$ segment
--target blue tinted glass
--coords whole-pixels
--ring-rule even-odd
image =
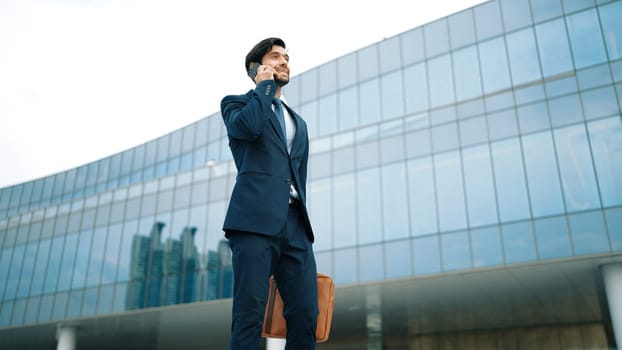
[[[429,108],[427,81],[425,64],[421,63],[410,67],[404,70],[404,84],[405,92],[406,112],[411,113],[423,110]]]
[[[605,216],[612,250],[622,250],[622,208],[613,208],[605,211]]]
[[[56,290],[60,270],[64,241],[64,237],[55,237],[52,241],[52,245],[49,258],[44,286],[44,293],[52,292]]]
[[[363,125],[379,121],[381,117],[380,104],[380,96],[379,79],[374,79],[360,85],[360,116],[361,124]]]
[[[340,88],[346,87],[354,84],[357,80],[357,74],[356,53],[352,53],[342,57],[338,61],[338,83]]]
[[[563,97],[549,100],[549,109],[553,127],[576,123],[583,120],[583,116],[579,95],[573,94]]]
[[[37,242],[31,242],[26,245],[26,249],[21,274],[17,288],[18,288],[16,296],[18,298],[22,298],[28,296],[28,292],[30,287],[30,282],[34,271],[37,248]]]
[[[436,273],[441,271],[439,237],[435,235],[419,238],[413,240],[413,250],[414,270],[416,275]]]
[[[445,55],[428,61],[429,77],[429,85],[431,102],[431,106],[434,107],[454,102],[452,70],[449,55]]]
[[[319,132],[318,123],[319,125],[318,118],[319,120],[318,113],[318,104],[315,100],[311,102],[302,106],[300,110],[301,115],[307,124],[309,138],[312,138],[318,136],[318,130]]]
[[[449,40],[447,30],[447,20],[443,18],[436,21],[428,24],[424,26],[424,30],[426,51],[426,57],[432,57],[447,52],[449,49]]]
[[[484,90],[485,93],[489,93],[507,88],[510,86],[510,76],[505,45],[503,38],[498,38],[486,42],[480,43],[478,46],[481,63],[481,67]]]
[[[597,66],[593,67],[583,70],[577,72],[577,78],[580,88],[585,90],[591,88],[601,86],[608,85],[612,83],[611,75],[608,64],[604,64]]]
[[[455,78],[457,99],[458,101],[475,97],[482,94],[482,89],[480,81],[480,74],[476,46],[472,46],[453,52],[453,58],[454,74]]]
[[[400,43],[400,37],[396,36],[391,38],[383,40],[379,43],[380,63],[380,68],[381,74],[399,68],[401,64]]]
[[[617,1],[610,4],[600,7],[599,12],[600,16],[608,53],[611,60],[622,58],[622,27],[620,24],[620,18],[622,18],[622,2]]]
[[[114,285],[109,285],[101,288],[99,295],[99,299],[96,306],[97,307],[96,314],[103,314],[110,313],[112,308],[113,299],[114,293]]]
[[[383,237],[382,232],[382,220],[381,193],[380,173],[378,168],[372,168],[372,169],[361,171],[357,173],[357,197],[358,239],[358,243],[362,244],[381,241]]]
[[[606,60],[605,48],[602,39],[599,23],[595,9],[589,10],[566,17],[566,21],[568,28],[575,65],[577,69],[591,65],[600,63]]]
[[[126,304],[127,296],[127,283],[124,283],[116,285],[115,289],[113,309],[112,312],[118,312],[123,311],[127,309],[127,302]]]
[[[548,129],[550,126],[546,103],[542,102],[519,107],[517,110],[518,112],[520,129],[522,133],[526,133]]]
[[[479,40],[484,40],[486,39],[502,33],[502,18],[498,1],[489,1],[474,8],[476,29],[477,29],[477,36]]]
[[[64,243],[64,247],[63,256],[61,264],[61,272],[59,278],[58,285],[57,289],[61,291],[68,290],[71,285],[71,280],[73,269],[75,264],[76,246],[78,239],[78,234],[72,234],[67,236]]]
[[[337,81],[337,66],[336,61],[332,61],[319,67],[319,94],[324,95],[332,93],[336,90]]]
[[[515,136],[518,135],[518,128],[515,109],[512,108],[504,111],[493,113],[488,114],[487,118],[488,122],[488,127],[490,134],[490,139],[499,139],[511,136]]]
[[[0,251],[0,285],[5,286],[7,283],[7,279],[9,274],[9,270],[12,256],[13,249],[11,248],[5,248]]]
[[[562,73],[573,69],[572,64],[572,58],[570,52],[570,48],[567,39],[565,24],[562,18],[554,21],[549,22],[536,26],[536,32],[538,47],[538,51],[540,55],[543,76],[546,77]]]
[[[503,20],[506,31],[511,31],[515,29],[529,25],[532,23],[529,2],[525,0],[524,1],[508,0],[501,0],[501,6],[503,14]]]
[[[608,116],[619,113],[618,105],[613,87],[606,87],[588,91],[582,93],[581,97],[583,104],[586,119],[594,119],[600,117]]]
[[[307,201],[309,212],[313,213],[313,224],[316,240],[313,247],[318,250],[328,249],[332,248],[333,243],[332,232],[332,215],[331,184],[330,179],[324,179],[322,180],[310,182],[308,186],[308,201]]]
[[[333,133],[337,131],[337,98],[335,94],[333,94],[323,97],[319,101],[319,114],[320,118],[319,123],[319,134],[324,135]]]
[[[389,119],[394,117],[403,115],[404,111],[404,94],[402,80],[401,71],[397,71],[381,77],[382,113],[382,119]]]
[[[434,157],[436,181],[436,190],[438,197],[438,210],[440,226],[441,231],[458,229],[466,227],[466,216],[464,204],[464,192],[462,180],[462,173],[460,161],[460,156],[458,152],[448,152],[450,153],[441,154]]]
[[[360,276],[360,281],[377,281],[384,278],[384,263],[382,245],[363,246],[359,248],[359,259],[358,263]]]
[[[463,146],[471,145],[487,141],[488,137],[486,121],[485,117],[482,116],[465,120],[464,120],[459,123],[460,133],[460,141]]]
[[[490,227],[473,230],[470,232],[471,238],[471,244],[473,255],[473,267],[479,267],[503,264],[502,250],[500,238],[499,228],[495,226],[496,227]]]
[[[37,322],[37,318],[41,299],[40,297],[33,297],[28,300],[26,308],[25,319],[25,324],[32,324]]]
[[[90,288],[85,291],[83,301],[81,312],[81,316],[91,316],[95,314],[97,299],[97,288]]]
[[[544,259],[557,258],[571,255],[571,247],[566,220],[562,217],[553,217],[535,221],[535,226],[538,248],[539,258]]]
[[[529,192],[534,217],[562,213],[564,209],[552,140],[550,132],[545,132],[524,137],[523,142],[525,163],[527,172],[527,178],[529,185]]]
[[[122,236],[122,224],[110,226],[106,243],[106,248],[103,260],[102,283],[111,283],[115,281],[116,276],[117,264]]]
[[[91,242],[93,234],[93,231],[84,231],[80,233],[78,245],[78,251],[76,257],[76,262],[72,284],[72,288],[80,288],[85,286],[86,279],[86,275],[90,253]]]
[[[569,216],[570,229],[572,236],[572,240],[575,254],[578,255],[608,252],[610,248],[602,212],[600,211],[596,211],[592,212],[582,213]]]
[[[490,153],[487,145],[469,148],[463,150],[463,159],[464,177],[466,192],[469,226],[480,226],[497,222],[497,214],[492,170],[491,165]]]
[[[584,125],[580,124],[575,126],[555,130],[555,141],[559,162],[559,166],[566,204],[566,210],[569,212],[583,210],[600,207],[600,201],[598,193],[586,131]]]
[[[403,64],[406,65],[420,61],[424,59],[425,52],[424,47],[423,33],[422,28],[416,28],[405,33],[401,34],[401,39],[403,60]]]
[[[467,232],[463,231],[459,232],[441,235],[443,267],[443,271],[448,271],[460,269],[466,269],[471,267],[470,246]]]
[[[334,185],[334,194],[333,196],[335,205],[334,210],[334,247],[340,247],[354,245],[356,241],[356,223],[355,188],[355,182],[353,174],[346,174],[334,178],[333,187]]]
[[[521,84],[535,80],[540,79],[541,75],[533,29],[529,28],[524,30],[507,35],[507,44],[511,70],[512,80],[515,85]]]
[[[504,141],[496,142],[491,145],[497,195],[499,210],[499,214],[501,221],[508,221],[526,218],[530,216],[527,192],[520,146],[518,139],[511,139]]]
[[[407,239],[406,241],[399,241],[387,243],[385,245],[385,253],[386,265],[386,278],[396,278],[409,276],[412,274],[411,251],[410,243]]]
[[[549,98],[553,98],[554,97],[563,95],[574,92],[578,90],[576,78],[574,77],[567,78],[551,81],[546,84],[546,92]]]
[[[453,15],[449,16],[449,25],[451,44],[452,49],[468,45],[474,43],[476,39],[472,10],[468,9]]]
[[[13,326],[18,326],[23,324],[25,308],[26,306],[26,299],[23,299],[15,301],[12,315],[11,324]]]
[[[593,122],[588,125],[591,147],[603,204],[605,207],[622,204],[622,172],[622,126],[619,116],[607,119]]]
[[[384,222],[384,240],[390,240],[409,236],[408,197],[407,196],[406,171],[404,163],[400,162],[382,168],[382,210]],[[370,210],[365,213],[372,213]]]
[[[31,295],[35,295],[42,292],[46,274],[46,267],[48,259],[50,249],[51,245],[51,239],[40,241],[37,256],[37,260],[36,264],[30,292]]]
[[[354,128],[358,125],[358,119],[359,115],[358,108],[358,94],[357,87],[356,86],[339,91],[338,95],[339,111],[339,119],[338,117],[339,130],[341,131]]]
[[[377,76],[379,71],[378,58],[378,44],[369,46],[358,51],[358,59],[359,71],[358,69],[359,77],[359,81],[363,81],[373,77]]]
[[[432,134],[433,148],[434,152],[441,152],[457,148],[459,139],[458,136],[457,123],[451,123],[435,127],[431,129]]]
[[[303,103],[312,100],[317,99],[318,95],[318,69],[314,69],[304,73],[300,76],[301,84],[301,98]],[[211,141],[218,137],[213,137],[215,138],[210,138]],[[357,65],[353,65],[355,69]]]
[[[429,233],[433,233],[438,231],[435,193],[434,188],[434,179],[432,159],[428,157],[410,161],[408,164],[408,185],[410,206],[411,228],[412,235],[420,235]]]
[[[347,249],[343,250],[339,250],[334,252],[334,279],[336,284],[346,284],[353,283],[357,281],[357,259],[356,254],[357,250],[353,249]]]
[[[502,225],[503,241],[506,263],[514,263],[528,261],[536,260],[536,253],[534,237],[532,230],[532,224],[529,222],[520,222],[518,223]]]
[[[562,0],[564,11],[566,13],[574,12],[588,7],[594,6],[594,0]]]
[[[61,320],[65,318],[66,310],[68,299],[68,293],[64,292],[66,293],[60,293],[56,294],[54,301],[54,305],[53,309],[52,318],[54,320]]]
[[[0,326],[4,327],[8,327],[10,324],[10,320],[12,312],[14,301],[10,301],[10,302],[1,303],[0,306]]]

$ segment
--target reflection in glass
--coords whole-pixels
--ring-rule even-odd
[[[410,206],[411,232],[414,236],[438,232],[437,220],[436,195],[434,190],[435,186],[433,168],[433,162],[431,157],[426,157],[408,162],[407,167],[408,186]]]
[[[381,119],[380,100],[380,93],[379,80],[376,78],[361,84],[359,89],[360,95],[360,124],[364,125],[376,122]]]
[[[501,5],[503,16],[503,20],[506,31],[509,31],[532,24],[529,3],[529,1],[501,0]]]
[[[26,245],[26,249],[21,274],[17,288],[17,293],[16,298],[22,298],[28,296],[30,286],[31,278],[34,272],[34,267],[36,256],[37,246],[37,242],[31,242]],[[2,282],[0,285],[5,285]]]
[[[583,210],[600,207],[600,202],[594,172],[592,165],[592,160],[585,128],[583,124],[555,130],[555,141],[566,206],[568,212]]]
[[[454,102],[454,93],[452,72],[450,59],[450,55],[444,55],[428,61],[429,77],[429,87],[431,103],[432,108]]]
[[[382,213],[384,228],[384,240],[391,240],[399,238],[404,238],[409,236],[408,200],[407,196],[406,171],[404,163],[401,162],[382,167]]]
[[[381,244],[375,245],[365,246],[358,248],[359,254],[358,258],[358,263],[360,275],[360,281],[364,282],[369,281],[376,281],[384,279],[384,262],[383,245]]]
[[[511,139],[491,144],[493,165],[500,219],[502,222],[523,219],[529,217],[530,213],[522,158],[520,144],[518,139]]]
[[[456,48],[468,45],[474,43],[476,39],[473,18],[473,14],[472,10],[465,10],[450,16],[449,19],[449,25],[451,44],[452,48]]]
[[[592,211],[594,212],[581,213],[569,216],[570,229],[572,237],[573,248],[576,255],[591,254],[606,252],[610,251],[609,243],[603,218],[603,215],[601,211]]]
[[[565,23],[562,18],[551,22],[544,23],[535,27],[539,54],[544,77],[551,76],[572,70],[572,59],[566,33]],[[538,0],[537,3],[543,0]]]
[[[477,37],[482,40],[501,34],[502,30],[502,18],[498,1],[489,1],[491,2],[486,2],[474,8],[475,18],[475,23],[477,31]]]
[[[507,224],[502,226],[502,228],[504,252],[506,263],[515,263],[536,260],[537,256],[532,226],[531,222],[519,222],[517,223]]]
[[[357,228],[356,223],[355,182],[353,174],[345,174],[334,178],[333,187],[334,185],[334,192],[333,196],[335,205],[333,214],[334,216],[334,247],[344,247],[356,244],[356,232]]]
[[[499,38],[478,44],[479,54],[481,62],[481,68],[484,90],[485,93],[489,93],[510,87],[510,75],[507,60],[505,44],[503,38]]]
[[[470,232],[471,238],[471,246],[473,254],[473,267],[479,267],[497,265],[501,264],[503,261],[499,229],[496,225],[492,227],[489,227],[477,229]]]
[[[540,259],[546,259],[563,257],[571,255],[571,245],[566,220],[562,217],[553,217],[535,221],[535,226],[538,248],[538,254]]]
[[[409,67],[404,70],[404,85],[405,93],[406,113],[411,113],[421,111],[429,107],[427,82],[426,69],[425,63],[421,63]]]
[[[464,177],[466,193],[469,224],[470,227],[480,226],[497,222],[497,214],[493,178],[491,164],[490,153],[487,145],[463,149],[463,157]]]
[[[68,290],[71,286],[71,280],[75,263],[78,239],[78,234],[72,234],[66,236],[63,256],[61,266],[61,271],[58,282],[57,290],[63,291]]]
[[[332,94],[319,99],[319,135],[325,135],[333,133],[337,131],[337,98],[336,94]]]
[[[344,284],[353,283],[357,281],[357,261],[356,254],[357,250],[353,248],[351,249],[337,250],[334,254],[334,279],[336,284]]]
[[[611,246],[612,250],[617,251],[622,250],[622,208],[616,208],[612,209],[605,210],[605,219],[607,224],[607,228],[609,235],[609,241],[611,242]]]
[[[333,211],[332,205],[330,179],[324,179],[322,180],[310,182],[308,186],[308,195],[307,204],[309,213],[313,226],[315,238],[314,249],[319,250],[329,249],[333,247],[332,224],[332,220],[331,216]]]
[[[397,71],[381,77],[381,95],[382,99],[381,103],[382,107],[382,119],[390,119],[394,117],[401,116],[404,112],[404,95],[401,71]]]
[[[524,155],[529,191],[533,214],[535,217],[556,214],[563,212],[564,208],[559,180],[552,140],[550,132],[544,132],[527,136],[523,138]]]
[[[600,29],[599,22],[595,8],[587,11],[582,12],[566,17],[566,22],[570,39],[572,51],[576,69],[604,62],[606,59],[605,48],[602,39],[602,34]]]
[[[357,190],[356,204],[358,224],[357,228],[358,236],[357,244],[363,244],[382,241],[383,237],[383,230],[382,223],[383,213],[382,209],[381,194],[380,172],[378,168],[372,168],[357,173],[357,182],[356,186]]]
[[[507,45],[513,84],[517,85],[540,79],[541,78],[540,67],[533,30],[531,27],[517,32],[507,35]]]
[[[358,111],[358,94],[357,85],[349,88],[339,91],[338,95],[339,111],[339,119],[338,117],[339,130],[341,131],[354,128],[358,123],[359,112]],[[308,137],[313,137],[310,133]]]
[[[397,278],[410,276],[412,274],[411,253],[411,249],[409,241],[399,241],[386,243],[385,248],[386,270],[387,278]]]
[[[443,267],[443,271],[447,271],[470,268],[471,263],[469,238],[466,231],[457,232],[441,235]]]
[[[607,207],[622,204],[622,171],[622,124],[619,116],[593,122],[588,124],[588,128],[595,168],[598,179],[603,206]]]
[[[603,88],[588,91],[581,93],[581,101],[582,99],[586,119],[594,119],[600,117],[608,116],[619,113],[619,111],[614,90],[611,86]]]
[[[480,75],[476,46],[472,46],[453,52],[453,62],[456,91],[457,100],[459,101],[472,98],[482,94]]]
[[[613,2],[613,3],[600,7],[599,12],[602,24],[606,44],[609,56],[609,59],[614,60],[622,57],[622,26],[620,26],[620,18],[622,18],[622,2]]]
[[[459,151],[436,155],[434,158],[436,181],[436,191],[438,198],[438,213],[441,231],[446,231],[458,229],[466,227],[466,219],[464,195],[464,190],[462,180],[462,174]]]

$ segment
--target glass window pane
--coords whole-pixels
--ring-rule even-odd
[[[610,116],[619,113],[618,105],[614,91],[612,87],[603,88],[592,90],[581,93],[581,101],[582,99],[586,119],[593,119],[606,116]]]
[[[488,122],[488,128],[490,133],[490,137],[492,140],[504,138],[518,135],[518,128],[515,109],[512,108],[504,111],[493,113],[488,114],[487,118]]]
[[[453,149],[458,148],[459,144],[458,132],[456,123],[451,123],[435,127],[431,129],[432,134],[433,148],[434,152],[441,152]]]
[[[55,291],[57,287],[58,277],[60,272],[60,268],[62,256],[62,252],[64,243],[64,237],[56,237],[52,239],[52,245],[49,258],[44,285],[43,293],[49,293]]]
[[[558,174],[552,140],[550,132],[546,132],[523,137],[524,155],[531,203],[534,216],[542,216],[555,214],[563,212],[564,210]]]
[[[549,100],[549,108],[552,124],[554,127],[572,124],[583,120],[583,116],[579,95],[573,94],[563,97]]]
[[[534,21],[538,22],[558,16],[562,15],[562,9],[561,5],[560,0],[531,0],[532,13],[534,17]]]
[[[427,81],[425,63],[421,63],[410,67],[404,70],[404,84],[405,92],[406,112],[411,113],[423,110],[429,108]]]
[[[481,43],[478,46],[481,63],[481,68],[484,90],[485,93],[489,93],[510,87],[510,78],[505,45],[503,38],[499,38]]]
[[[398,36],[394,36],[394,37],[384,40],[379,43],[380,59],[380,64],[381,74],[399,68],[401,63],[400,56],[400,41]]]
[[[613,117],[607,119],[593,122],[588,125],[592,153],[602,200],[603,206],[607,207],[622,204],[622,172],[622,124],[619,117]]]
[[[592,160],[585,128],[583,124],[555,130],[555,142],[559,161],[559,165],[567,211],[569,212],[583,210],[600,207],[600,201],[592,164]]]
[[[506,263],[515,263],[536,260],[536,251],[534,237],[532,230],[532,226],[531,222],[520,222],[502,226],[503,240]]]
[[[458,229],[466,227],[466,219],[463,183],[462,182],[462,173],[460,161],[460,156],[458,152],[450,152],[437,155],[434,158],[436,181],[436,190],[438,197],[438,210],[440,226],[441,231],[446,231]]]
[[[610,251],[607,233],[603,219],[603,215],[601,211],[594,211],[585,213],[575,214],[568,217],[574,250],[575,255],[591,254],[607,252]]]
[[[502,33],[502,18],[499,7],[499,3],[496,1],[489,1],[474,8],[476,29],[477,29],[477,36],[479,40],[484,40]]]
[[[356,153],[357,166],[359,169],[373,166],[377,166],[379,163],[379,146],[377,141],[373,141],[360,144],[361,143],[357,144]]]
[[[84,231],[80,233],[78,245],[78,250],[76,258],[76,262],[74,270],[74,275],[71,287],[75,289],[85,287],[87,269],[90,256],[91,240],[92,240],[93,232],[89,230],[90,231]]]
[[[334,178],[333,187],[334,185],[334,194],[333,196],[335,205],[334,210],[334,247],[344,247],[356,244],[356,231],[355,180],[353,174],[346,174]]]
[[[548,114],[547,107],[545,102],[541,102],[520,107],[517,110],[518,112],[520,129],[523,134],[538,131],[544,130],[550,128],[550,124]]]
[[[571,255],[571,247],[566,220],[562,217],[553,217],[535,221],[535,226],[538,248],[539,258],[544,259],[557,258],[569,256]]]
[[[315,100],[304,105],[300,108],[300,112],[302,117],[307,124],[309,138],[313,138],[318,136],[319,131],[318,126],[319,122],[318,121],[319,117],[318,116],[318,104]],[[348,118],[347,116],[344,118]]]
[[[570,48],[567,39],[565,25],[563,19],[559,19],[536,26],[536,33],[538,44],[538,51],[540,55],[542,69],[544,78],[572,70],[572,59],[570,53]]]
[[[441,235],[443,266],[443,271],[449,271],[461,269],[467,269],[471,267],[470,247],[468,234],[464,231]]]
[[[332,61],[319,67],[319,94],[324,95],[332,93],[336,90],[337,80],[337,66],[336,61]]]
[[[357,79],[357,68],[356,53],[352,53],[342,57],[338,59],[338,80],[339,88],[344,88],[356,83]]]
[[[503,14],[503,20],[505,27],[505,31],[510,31],[532,24],[530,9],[528,1],[505,0],[501,0],[501,6]]]
[[[473,230],[470,232],[471,238],[471,243],[473,254],[473,267],[480,267],[496,265],[503,263],[500,235],[498,226],[490,227]]]
[[[413,235],[421,235],[438,231],[434,179],[432,158],[426,157],[408,162],[408,186],[410,205],[411,231]]]
[[[610,4],[602,6],[599,9],[600,16],[605,40],[610,61],[611,60],[622,58],[622,27],[620,24],[620,18],[622,18],[622,2],[617,1]]]
[[[360,85],[360,103],[361,125],[363,125],[379,121],[381,116],[380,107],[380,96],[379,79],[374,79]]]
[[[382,112],[382,119],[388,119],[399,116],[404,114],[404,95],[402,80],[401,71],[396,71],[381,78]]]
[[[404,241],[399,241],[387,243],[385,245],[386,273],[386,278],[397,278],[410,276],[412,274],[411,253],[410,255],[411,249],[410,244],[408,240]]]
[[[612,84],[612,76],[608,64],[601,65],[578,71],[577,74],[577,80],[579,84],[580,89],[585,90],[592,88]]]
[[[308,206],[314,230],[315,237],[314,250],[320,250],[329,249],[333,247],[332,224],[332,215],[331,184],[330,179],[326,179],[310,182],[308,186]]]
[[[419,27],[402,34],[401,33],[402,53],[404,62],[402,63],[405,65],[423,60],[425,52],[424,48],[423,31],[421,27]]]
[[[425,36],[426,56],[431,57],[447,52],[449,49],[449,42],[447,30],[447,20],[444,18],[431,23],[426,24],[423,28]]]
[[[19,280],[17,287],[17,291],[16,298],[22,298],[27,297],[29,291],[31,279],[34,272],[36,255],[38,243],[36,242],[30,242],[26,247],[21,274]]]
[[[344,284],[355,283],[357,280],[357,259],[356,254],[357,250],[353,249],[347,249],[343,250],[339,250],[334,252],[334,279],[336,284]]]
[[[429,84],[431,103],[432,108],[454,102],[453,82],[451,64],[449,55],[445,55],[428,61],[429,77]]]
[[[437,273],[441,271],[439,237],[435,235],[418,238],[413,240],[413,250],[414,270],[416,275]]]
[[[594,5],[594,0],[562,0],[564,11],[565,13],[569,13],[577,11]]]
[[[400,162],[382,167],[382,210],[384,222],[384,240],[390,240],[400,238],[409,237],[408,201],[407,196],[406,171],[404,163]],[[372,213],[372,211],[367,211],[366,213]]]
[[[616,208],[612,209],[605,210],[605,216],[612,250],[617,251],[622,250],[622,208]]]
[[[602,39],[602,34],[600,30],[599,22],[595,9],[589,10],[566,17],[566,21],[568,29],[576,69],[604,62],[606,59],[605,48]]]
[[[358,69],[359,77],[359,81],[363,81],[373,77],[377,76],[379,71],[378,60],[378,45],[374,44],[358,51],[358,57],[359,71]]]
[[[318,97],[318,69],[313,69],[303,73],[300,77],[301,82],[302,98],[301,102],[305,102],[319,98]],[[217,138],[210,138],[211,141]]]
[[[358,109],[358,91],[356,86],[342,90],[338,92],[339,114],[338,122],[340,131],[351,129],[358,126],[358,118],[359,114]]]
[[[532,27],[524,30],[507,35],[507,44],[511,70],[512,80],[515,85],[523,84],[532,81],[537,80],[541,78],[540,68],[533,31]]]
[[[380,172],[378,168],[373,168],[368,170],[357,172],[357,206],[358,230],[358,244],[363,244],[381,241],[383,237],[382,232],[382,222],[381,193]],[[370,213],[376,213],[374,216]]]
[[[319,99],[319,114],[320,118],[319,123],[319,135],[325,135],[333,133],[337,131],[337,99],[336,94],[332,94]]]
[[[484,116],[473,118],[461,121],[459,122],[460,130],[460,141],[463,146],[466,146],[484,142],[488,140],[488,136],[487,129],[486,120]]]
[[[365,282],[382,280],[384,277],[384,261],[382,245],[373,245],[371,246],[366,246],[358,248],[359,250],[359,258],[358,262],[360,277],[360,281]]]
[[[57,290],[62,291],[68,290],[71,286],[71,279],[73,274],[73,270],[75,266],[75,259],[77,250],[78,234],[71,234],[65,237],[63,256],[61,264],[61,272],[59,278]]]
[[[464,178],[465,183],[468,213],[469,225],[472,227],[485,225],[497,222],[497,214],[493,178],[491,164],[490,153],[487,145],[463,149],[463,156]]]
[[[526,218],[530,216],[527,191],[520,145],[518,138],[497,142],[491,145],[497,195],[499,210],[499,214],[501,221],[512,221]]]
[[[482,94],[482,89],[480,81],[480,74],[476,46],[472,46],[453,52],[453,61],[456,89],[456,96],[458,101],[472,98]]]
[[[453,15],[449,16],[449,26],[451,43],[451,47],[455,49],[464,46],[472,44],[476,41],[473,14],[473,10],[468,9]]]
[[[406,156],[407,158],[419,156],[431,154],[431,145],[430,134],[429,129],[426,129],[417,131],[410,132],[405,135],[406,151]]]

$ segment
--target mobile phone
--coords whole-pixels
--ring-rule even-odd
[[[248,71],[248,76],[253,80],[254,80],[257,74],[257,71],[260,65],[260,63],[256,62],[251,62],[251,66],[249,70]]]

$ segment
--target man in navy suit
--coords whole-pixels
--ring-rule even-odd
[[[243,95],[227,96],[221,101],[221,111],[227,131],[230,147],[237,169],[237,174],[223,228],[231,246],[234,275],[234,288],[230,350],[251,350],[259,347],[270,276],[274,276],[284,303],[284,314],[287,324],[286,350],[315,349],[315,330],[318,311],[317,295],[316,265],[312,247],[314,237],[305,204],[308,154],[309,150],[306,122],[281,100],[281,90],[289,81],[289,58],[284,41],[278,38],[268,38],[256,44],[246,56],[245,67],[256,84],[255,88]]]

